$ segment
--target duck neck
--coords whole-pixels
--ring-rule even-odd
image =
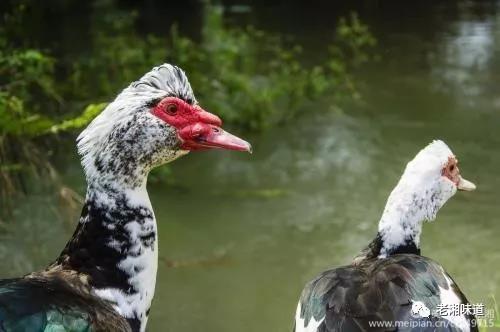
[[[420,238],[423,221],[415,207],[410,207],[398,205],[393,205],[386,208],[379,223],[379,229],[375,240],[380,242],[378,246],[379,250],[377,257],[384,258],[391,255],[400,254],[415,254],[420,255]]]
[[[95,295],[111,302],[115,309],[129,321],[133,331],[144,331],[155,287],[158,260],[157,229],[155,218],[146,189],[146,175],[126,183],[117,181],[109,181],[109,177],[100,175],[89,179],[85,203],[76,231],[56,262],[64,268],[74,270],[87,276],[90,288]]]
[[[383,213],[379,223],[378,234],[376,238],[380,241],[380,252],[376,255],[380,258],[384,258],[391,255],[404,253],[409,254],[420,254],[420,237],[424,220],[434,220],[439,208],[444,204],[445,200],[437,189],[431,186],[423,186],[419,181],[409,181],[406,176],[402,178],[389,197]]]

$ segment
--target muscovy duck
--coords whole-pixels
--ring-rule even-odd
[[[467,299],[441,265],[430,259],[420,255],[420,236],[423,222],[434,220],[439,209],[459,190],[471,191],[475,189],[475,185],[461,177],[454,154],[444,142],[438,140],[433,142],[419,152],[413,160],[409,162],[399,182],[390,195],[379,223],[378,232],[374,239],[349,265],[325,271],[308,283],[303,290],[296,311],[295,332],[372,331],[393,331],[397,330],[410,331],[477,331],[474,315],[462,314],[458,316],[437,315],[438,305],[468,304]]]
[[[124,90],[88,126],[78,137],[77,142],[88,185],[85,202],[76,231],[58,258],[44,270],[17,278],[0,281],[0,331],[145,331],[155,287],[158,257],[157,228],[153,211],[146,189],[147,175],[152,168],[172,161],[190,151],[218,148],[251,152],[250,143],[221,130],[221,119],[199,107],[184,71],[175,66],[165,64],[153,69]]]

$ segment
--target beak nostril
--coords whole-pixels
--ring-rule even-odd
[[[215,127],[212,128],[213,132],[218,133],[221,131],[217,128]]]

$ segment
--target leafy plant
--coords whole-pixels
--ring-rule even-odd
[[[91,43],[89,50],[69,59],[62,59],[62,64],[69,72],[69,84],[65,90],[66,95],[85,101],[91,102],[101,98],[107,100],[114,96],[131,82],[136,80],[153,67],[165,61],[166,55],[166,41],[157,36],[151,35],[141,36],[136,30],[135,23],[138,16],[137,12],[128,12],[116,9],[113,1],[94,1],[92,5],[93,13],[90,18],[92,27],[90,31]]]
[[[26,175],[57,174],[44,148],[64,132],[74,132],[88,123],[107,105],[99,101],[109,101],[119,91],[154,66],[166,61],[180,66],[186,71],[196,94],[203,106],[221,116],[226,123],[250,130],[261,130],[291,120],[303,111],[308,102],[325,97],[334,99],[356,96],[356,91],[349,74],[352,70],[372,58],[371,48],[376,42],[369,30],[355,14],[339,21],[327,59],[312,66],[304,66],[300,60],[303,55],[301,46],[284,40],[283,36],[262,31],[250,26],[242,28],[225,25],[223,7],[205,2],[201,41],[195,41],[179,33],[175,24],[164,38],[150,34],[139,34],[135,25],[139,13],[118,9],[114,0],[93,0],[90,18],[90,44],[86,51],[75,54],[62,53],[58,58],[50,55],[50,50],[42,50],[30,47],[28,42],[16,43],[8,42],[19,38],[26,16],[26,6],[36,6],[37,2],[27,0],[12,12],[4,16],[5,25],[0,30],[0,202],[4,207],[11,196],[23,190]],[[170,169],[164,168],[153,174],[153,180],[158,181],[169,177]]]
[[[282,36],[270,34],[252,27],[241,28],[227,27],[223,24],[223,7],[207,5],[202,33],[202,41],[198,43],[180,35],[175,27],[171,30],[170,45],[167,56],[170,62],[178,64],[186,70],[198,96],[205,106],[223,117],[225,121],[251,130],[260,130],[286,121],[296,116],[306,102],[329,95],[336,97],[353,96],[355,91],[348,70],[370,60],[369,49],[376,44],[366,25],[361,23],[356,15],[352,14],[349,20],[342,19],[336,32],[336,39],[338,43],[330,47],[330,56],[324,63],[309,67],[302,65],[300,61],[302,50],[301,46],[284,42]]]
[[[36,112],[36,106],[32,106],[35,110],[31,111],[26,110],[25,106],[34,103],[34,95],[53,95],[50,77],[53,61],[36,50],[8,50],[2,47],[0,51],[0,172],[0,193],[1,203],[5,206],[9,204],[9,197],[20,189],[24,187],[23,179],[20,175],[22,171],[28,170],[35,171],[46,169],[47,165],[41,158],[30,138],[49,127],[53,122]]]
[[[32,176],[49,175],[53,182],[60,184],[57,180],[57,173],[49,160],[47,150],[42,149],[51,141],[45,136],[50,133],[61,131],[83,126],[87,123],[91,116],[98,113],[92,109],[87,108],[83,114],[74,118],[59,123],[57,114],[62,104],[62,98],[58,91],[57,85],[54,78],[55,74],[55,59],[38,50],[27,48],[18,48],[8,44],[5,31],[0,29],[0,96],[0,203],[2,207],[0,214],[5,215],[9,213],[12,201],[21,192],[27,192],[27,179]]]

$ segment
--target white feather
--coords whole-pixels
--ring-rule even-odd
[[[318,321],[316,321],[314,317],[311,317],[307,325],[308,326],[305,326],[306,322],[305,322],[304,318],[301,317],[301,306],[300,301],[297,306],[297,308],[295,318],[295,332],[316,332],[319,327],[323,321],[324,317],[322,318]]]
[[[452,288],[453,282],[450,278],[446,276],[445,272],[443,271],[444,276],[448,284],[448,289],[445,289],[439,286],[440,296],[440,300],[441,304],[450,305],[458,304],[459,305],[463,303],[459,297],[454,293]],[[442,317],[461,329],[464,332],[470,331],[470,323],[468,319],[463,315],[447,315]]]

